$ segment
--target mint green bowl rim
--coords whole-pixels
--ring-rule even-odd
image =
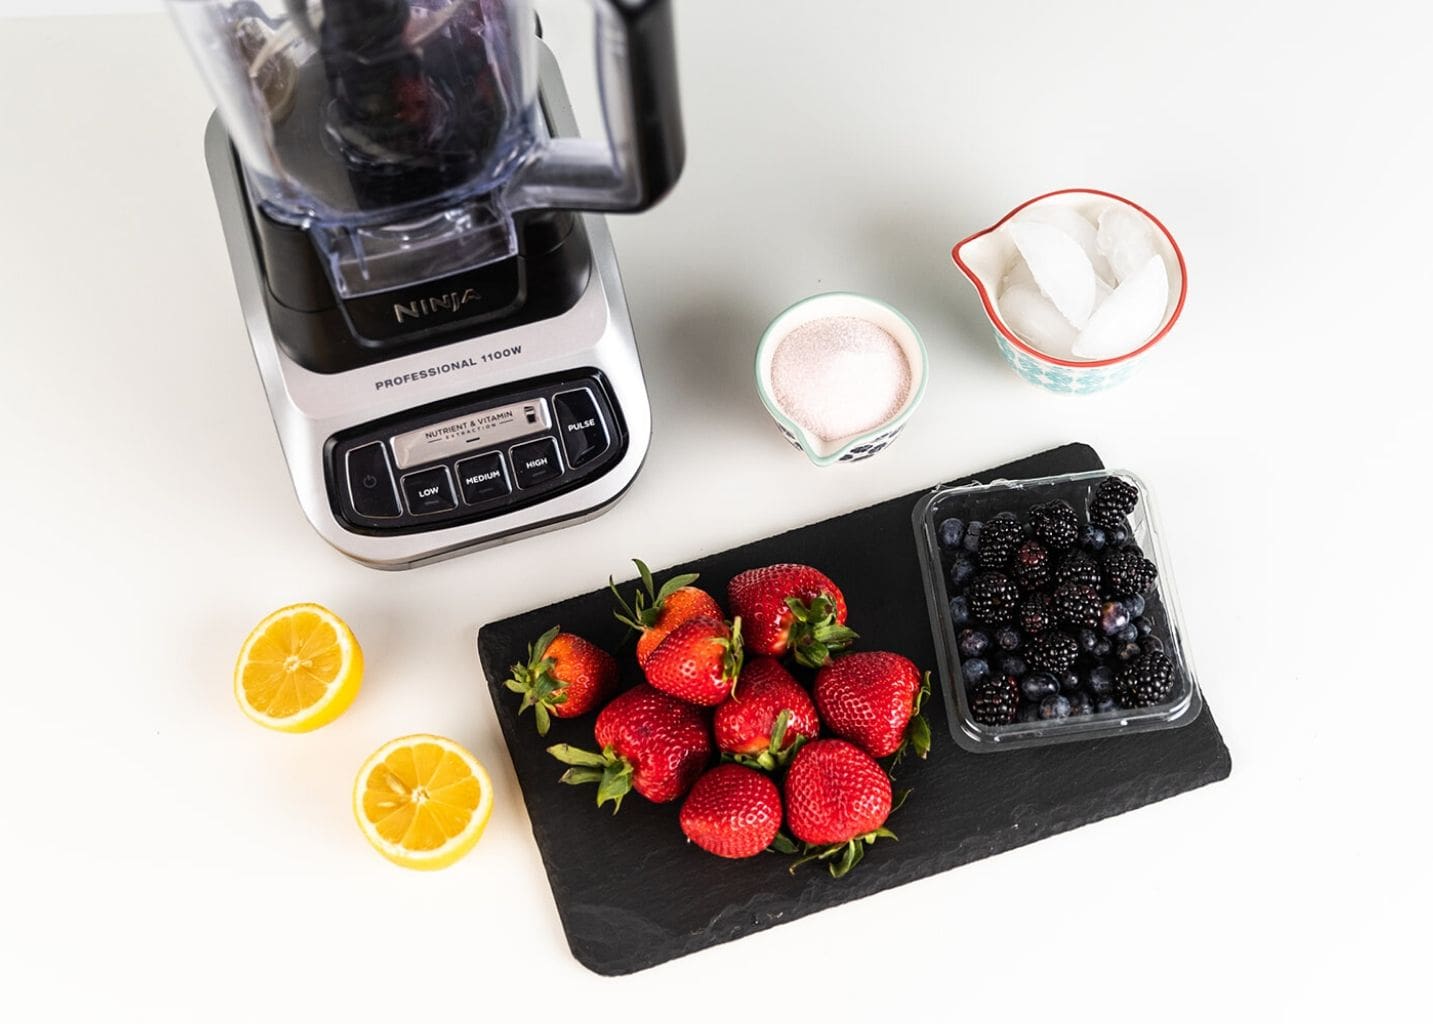
[[[851,291],[828,291],[807,296],[786,307],[770,321],[761,336],[755,353],[754,370],[758,394],[771,417],[798,440],[802,451],[814,465],[823,466],[834,464],[853,449],[904,425],[923,399],[928,381],[928,353],[921,334],[910,319],[889,303],[865,294]],[[871,304],[887,312],[905,325],[920,357],[920,366],[912,368],[916,383],[903,408],[892,417],[871,430],[848,439],[839,449],[828,455],[818,455],[813,449],[813,441],[806,429],[790,419],[780,407],[771,393],[762,370],[763,356],[767,349],[778,341],[774,328],[789,315],[809,304],[832,298],[845,298]],[[789,334],[789,329],[781,332],[780,339]]]

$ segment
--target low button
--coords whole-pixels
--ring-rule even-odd
[[[590,389],[583,388],[558,394],[553,400],[560,433],[570,466],[579,467],[595,458],[607,449],[609,442],[607,430]]]
[[[529,489],[556,478],[562,474],[563,469],[556,441],[550,437],[545,437],[514,446],[510,453],[517,484],[520,488]]]
[[[500,452],[492,452],[459,461],[456,467],[460,492],[465,503],[478,504],[504,497],[511,492]]]
[[[402,489],[410,514],[417,516],[433,514],[453,510],[457,504],[450,476],[446,467],[439,467],[406,475],[401,479]]]
[[[345,457],[350,500],[355,513],[368,518],[396,518],[402,514],[392,472],[385,447],[382,442],[373,442],[349,451]]]

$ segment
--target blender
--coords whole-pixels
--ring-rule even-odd
[[[317,532],[341,552],[369,566],[397,570],[597,515],[621,497],[641,467],[650,440],[650,408],[617,263],[602,213],[644,210],[665,195],[681,172],[684,154],[669,0],[595,0],[598,78],[606,138],[579,138],[562,79],[528,0],[167,0],[217,106],[206,132],[206,156],[244,319],[298,501]]]

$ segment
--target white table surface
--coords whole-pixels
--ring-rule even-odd
[[[4,519],[0,733],[7,772],[0,849],[0,994],[8,1020],[500,1020],[522,1015],[725,1020],[792,1001],[792,1019],[876,1014],[937,1020],[1054,1014],[1069,1020],[1262,1014],[1291,1019],[1426,1013],[1429,889],[1427,718],[1429,347],[1429,21],[1422,4],[1199,3],[680,3],[681,78],[691,155],[676,193],[647,216],[612,221],[654,403],[655,437],[647,466],[625,501],[596,522],[403,574],[380,574],[345,561],[311,533],[294,501],[240,319],[200,150],[209,100],[162,16],[0,21],[0,310]],[[479,624],[595,586],[637,554],[665,566],[1077,438],[1144,476],[1158,494],[1198,669],[1235,761],[1230,781],[620,980],[598,979],[570,958],[473,649]],[[1101,397],[1061,399],[1023,385],[998,358],[973,295],[947,259],[951,244],[1035,193],[1076,184],[1106,188],[1143,201],[1176,233],[1192,270],[1184,320],[1135,383]],[[771,429],[749,382],[753,342],[766,320],[796,296],[838,287],[885,296],[924,330],[934,373],[924,406],[893,450],[857,467],[814,470]],[[350,818],[354,770],[382,740],[420,729],[455,736],[486,761],[498,790],[490,829],[470,858],[433,876],[397,870],[368,849]],[[269,609],[301,598],[324,601],[350,619],[369,657],[362,697],[338,723],[305,738],[265,733],[239,715],[229,689],[233,655],[246,632]],[[584,4],[541,5],[589,130],[595,124]]]

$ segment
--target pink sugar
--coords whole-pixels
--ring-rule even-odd
[[[778,344],[771,363],[771,381],[774,399],[793,421],[824,442],[832,442],[876,429],[895,416],[908,399],[913,374],[902,347],[888,331],[860,317],[841,316],[818,319],[794,328]]]

